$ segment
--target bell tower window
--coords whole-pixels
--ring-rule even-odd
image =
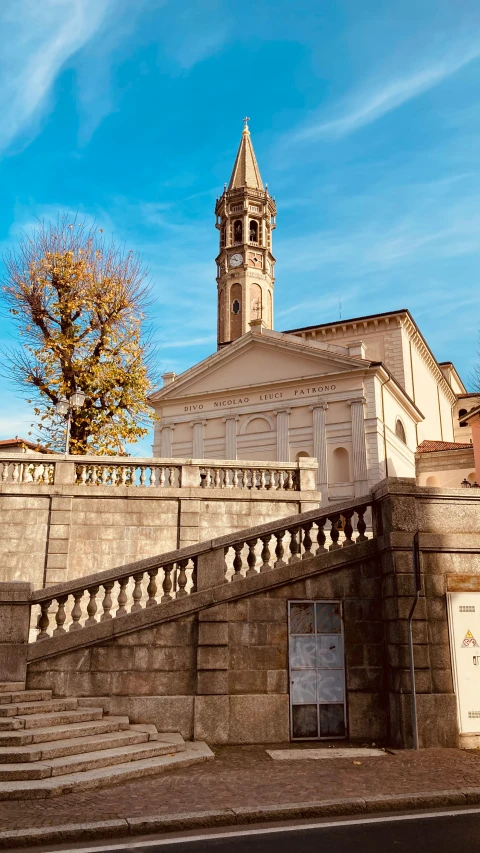
[[[234,221],[234,244],[238,244],[243,242],[243,225],[242,220],[238,219]]]
[[[249,239],[250,243],[258,245],[258,223],[256,220],[250,219]]]
[[[235,315],[239,314],[240,310],[240,302],[238,299],[234,299],[232,305],[232,311]]]

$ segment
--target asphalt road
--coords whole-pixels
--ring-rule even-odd
[[[202,853],[307,853],[412,853],[480,853],[480,810],[471,809],[412,816],[383,817],[375,819],[304,824],[300,826],[285,825],[279,828],[247,829],[240,833],[238,827],[230,831],[222,830],[216,834],[200,833],[181,838],[165,836],[156,840],[141,841],[133,839],[116,844],[109,842],[103,847],[94,843],[67,848],[76,852],[111,851],[117,853]]]

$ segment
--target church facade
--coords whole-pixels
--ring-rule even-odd
[[[177,377],[173,372],[163,375],[164,387],[150,397],[157,416],[153,449],[153,456],[202,459],[293,462],[302,457],[314,457],[318,460],[317,485],[323,502],[359,496],[385,477],[415,477],[415,452],[424,440],[447,443],[470,441],[470,427],[463,420],[467,391],[452,363],[438,363],[408,309],[283,331],[274,331],[274,303],[275,261],[271,236],[276,225],[276,205],[261,177],[246,122],[230,181],[215,206],[216,226],[219,232],[219,253],[216,259],[218,304],[218,351]]]

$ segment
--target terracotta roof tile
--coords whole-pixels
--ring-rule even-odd
[[[469,449],[473,449],[473,445],[470,443],[459,443],[442,441],[428,440],[424,440],[417,448],[417,452],[419,453],[435,451],[462,450]]]

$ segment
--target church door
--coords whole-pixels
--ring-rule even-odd
[[[346,738],[346,716],[343,626],[341,602],[329,601],[289,601],[288,606],[289,645],[290,709],[290,728],[292,740],[313,740]]]

